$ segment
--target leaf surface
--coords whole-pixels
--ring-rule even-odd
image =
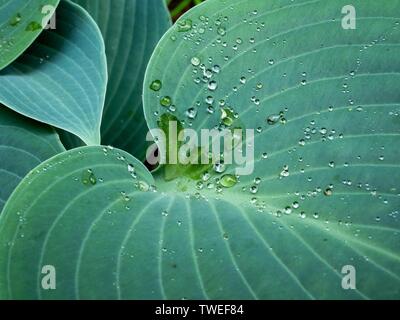
[[[17,112],[34,119],[73,133],[89,144],[100,144],[100,126],[107,80],[106,61],[103,41],[99,30],[92,18],[80,7],[68,1],[62,1],[57,11],[56,29],[45,31],[21,57],[11,65],[0,72],[0,102]]]
[[[102,123],[102,144],[111,145],[127,151],[140,159],[144,159],[145,155],[147,126],[143,118],[142,91],[145,70],[151,55],[158,41],[171,25],[169,15],[163,0],[125,0],[119,1],[105,0],[101,1],[93,0],[74,0],[88,11],[95,20],[100,28],[105,41],[109,78]],[[73,141],[68,143],[71,147],[77,145]]]
[[[0,212],[8,198],[15,188],[28,172],[44,161],[58,153],[65,151],[59,140],[58,136],[54,130],[29,119],[22,117],[5,107],[0,105],[0,182],[1,186],[0,191]]]
[[[48,0],[44,6],[41,0],[0,0],[0,70],[4,68],[11,63],[26,50],[39,35],[51,17],[60,0]]]

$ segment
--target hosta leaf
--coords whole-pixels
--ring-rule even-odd
[[[0,70],[7,66],[26,50],[31,43],[36,39],[38,35],[42,32],[43,28],[47,23],[58,4],[60,0],[47,0],[45,4],[40,0],[0,0]]]
[[[220,125],[229,110],[233,121],[239,121],[244,129],[255,129],[254,174],[240,177],[238,185],[222,192],[221,199],[231,199],[229,209],[221,207],[218,213],[225,217],[243,210],[244,216],[231,222],[242,233],[230,239],[236,255],[252,250],[254,257],[240,268],[258,273],[255,265],[262,265],[265,272],[275,276],[275,282],[261,281],[251,286],[259,297],[274,297],[273,291],[281,289],[275,296],[293,298],[303,296],[287,286],[302,288],[315,298],[340,297],[399,297],[400,264],[398,211],[400,203],[399,177],[400,96],[397,84],[400,79],[400,1],[377,3],[373,1],[352,1],[356,13],[356,29],[344,29],[347,14],[346,1],[294,1],[287,0],[223,1],[209,0],[182,17],[160,42],[150,62],[145,81],[144,101],[146,118],[151,128],[156,128],[162,114],[170,113],[198,132],[203,128],[210,129]],[[352,264],[357,270],[357,291],[350,292],[340,289],[341,267]],[[259,237],[265,240],[266,249],[283,263],[274,267],[263,250],[245,244]],[[162,89],[156,92],[149,89],[152,83],[162,83]],[[245,221],[250,221],[257,232],[243,232],[244,228],[253,228]],[[231,166],[223,174],[234,174],[235,167]],[[317,280],[313,274],[317,272],[325,280]]]
[[[102,125],[102,143],[124,149],[140,159],[144,159],[145,153],[147,127],[143,117],[142,96],[142,89],[145,69],[156,44],[171,24],[168,11],[163,0],[125,0],[119,1],[105,0],[101,1],[93,0],[74,0],[90,13],[100,27],[105,41],[108,64],[109,78]]]
[[[98,144],[100,140],[100,124],[104,100],[107,74],[103,40],[95,23],[85,11],[78,6],[67,1],[62,1],[57,10],[57,20],[56,29],[45,31],[31,47],[14,63],[0,72],[0,102],[18,112],[31,118],[74,133],[88,144]]]
[[[57,135],[54,130],[41,125],[36,122],[23,117],[0,105],[0,206],[0,212],[12,192],[27,173],[42,162],[56,154],[65,151],[61,144]]]
[[[43,163],[30,173],[18,187],[4,209],[0,223],[1,260],[0,285],[0,298],[72,298],[79,292],[74,280],[74,269],[81,260],[89,259],[89,264],[83,261],[82,267],[86,268],[94,262],[99,263],[96,273],[88,278],[89,282],[101,272],[106,278],[97,283],[105,289],[112,284],[109,280],[113,277],[108,261],[118,255],[115,250],[134,216],[134,206],[150,200],[152,196],[141,190],[148,190],[153,181],[151,175],[143,165],[131,156],[122,151],[99,147],[83,147],[58,155]],[[59,290],[43,292],[38,286],[42,263],[55,266],[58,271]],[[88,238],[92,231],[95,235],[96,241],[88,257],[80,253],[83,244],[92,241]],[[97,293],[92,282],[90,287],[85,287],[83,296],[90,297]],[[97,248],[101,243],[105,250]],[[20,280],[14,277],[20,273]],[[24,277],[25,286],[20,282]],[[106,297],[105,290],[100,293]]]

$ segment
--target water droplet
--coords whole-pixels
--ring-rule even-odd
[[[205,182],[209,180],[211,176],[209,172],[204,172],[202,175],[202,180]]]
[[[82,172],[82,178],[81,180],[84,185],[94,185],[98,182],[97,181],[96,177],[91,169],[87,169]]]
[[[325,135],[327,133],[327,129],[326,128],[322,128],[319,130],[320,134]]]
[[[289,167],[288,165],[284,165],[283,168],[283,169],[280,174],[281,178],[288,177],[290,175],[289,171]]]
[[[196,67],[200,65],[201,62],[199,58],[197,57],[193,57],[191,60],[191,64]]]
[[[285,214],[290,215],[292,212],[292,210],[290,206],[286,206],[288,207],[285,207],[284,212]]]
[[[22,18],[21,14],[19,13],[18,13],[10,19],[9,24],[14,27],[15,26],[17,26],[20,22]]]
[[[167,96],[165,96],[160,99],[160,104],[165,107],[170,107],[172,103],[172,101],[171,97]]]
[[[139,181],[138,185],[138,189],[141,191],[145,192],[149,191],[150,187],[145,181]]]
[[[273,125],[277,123],[280,119],[281,118],[280,115],[278,115],[274,114],[276,115],[271,115],[266,119],[268,120],[266,120],[269,125]]]
[[[218,173],[223,173],[226,169],[226,167],[224,163],[223,162],[219,162],[215,164],[214,167],[214,171]]]
[[[214,102],[214,98],[211,96],[207,96],[205,100],[205,101],[207,104],[212,105]]]
[[[158,91],[161,90],[162,86],[162,82],[159,80],[154,80],[150,85],[150,89],[154,91]]]
[[[219,72],[220,74],[221,69],[219,65],[214,65],[212,68],[212,70],[213,72],[218,74]]]
[[[208,89],[211,91],[215,91],[217,89],[218,85],[216,81],[213,80],[209,82],[208,85]]]
[[[195,119],[197,115],[197,111],[196,109],[192,107],[193,108],[189,108],[186,112],[186,116],[190,119]]]
[[[191,19],[185,19],[183,20],[178,22],[178,32],[187,32],[191,30],[192,28],[192,24],[193,24]]]
[[[221,119],[223,124],[228,127],[232,125],[234,121],[234,115],[232,111],[227,108],[223,108],[225,109],[221,109]]]
[[[220,27],[217,29],[217,33],[222,36],[224,36],[226,33],[226,29],[224,27]]]
[[[250,193],[255,194],[258,192],[258,187],[255,185],[254,185],[250,187]]]
[[[35,21],[30,22],[26,27],[25,30],[28,31],[35,31],[40,30],[42,29],[42,25],[39,23]]]
[[[221,177],[220,182],[221,185],[226,188],[230,188],[237,184],[237,177],[231,174],[226,174]]]
[[[196,189],[201,190],[203,189],[204,185],[205,184],[201,181],[198,181],[196,184]]]

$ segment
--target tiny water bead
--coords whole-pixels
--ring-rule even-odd
[[[140,191],[146,192],[150,190],[150,188],[149,184],[148,184],[144,181],[139,181],[137,186]]]
[[[97,179],[95,175],[91,169],[87,169],[82,172],[82,178],[81,180],[84,185],[94,185],[97,183]]]
[[[224,27],[220,27],[217,29],[217,33],[221,36],[224,36],[226,33],[226,29]]]
[[[189,108],[186,112],[186,116],[190,119],[195,119],[197,115],[197,111],[196,109],[192,107],[193,108]]]
[[[236,176],[235,176],[231,174],[226,174],[221,177],[220,182],[221,185],[226,188],[230,188],[237,184],[238,181]]]
[[[154,80],[150,85],[150,89],[154,91],[158,91],[161,90],[162,86],[162,82],[159,80]]]
[[[250,187],[250,193],[255,194],[258,192],[258,186],[254,185]]]
[[[268,153],[264,152],[264,154],[263,152],[261,156],[262,158],[263,159],[268,159]]]
[[[288,165],[284,165],[282,170],[280,174],[281,179],[282,178],[287,177],[290,175],[289,171],[289,167]]]
[[[214,65],[212,68],[212,72],[216,73],[216,74],[220,73],[221,69],[222,68],[218,65]]]
[[[208,89],[211,91],[215,91],[217,89],[218,85],[216,81],[213,80],[209,82],[208,85]]]

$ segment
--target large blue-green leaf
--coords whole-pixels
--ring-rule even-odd
[[[21,57],[11,65],[0,72],[0,102],[18,112],[31,118],[71,132],[78,136],[88,144],[100,144],[100,127],[107,79],[106,62],[103,40],[97,26],[90,16],[80,7],[67,1],[63,1],[57,10],[56,30],[46,30]]]
[[[0,104],[0,201],[0,213],[8,198],[15,188],[28,172],[37,166],[42,162],[58,153],[65,151],[61,144],[57,135],[53,129],[39,124],[13,112]]]
[[[47,23],[58,4],[60,0],[47,0],[45,4],[42,0],[0,0],[0,70],[7,66],[26,50],[28,47],[38,36],[42,32],[43,28]]]
[[[102,125],[102,143],[124,149],[140,159],[144,158],[145,152],[147,127],[143,117],[142,96],[142,89],[145,69],[156,44],[171,24],[168,13],[163,0],[123,0],[119,1],[105,0],[101,1],[95,0],[74,0],[88,11],[96,21],[102,32],[105,41],[108,64],[109,78]]]
[[[227,113],[245,129],[254,129],[255,167],[252,175],[241,176],[236,186],[223,192],[221,199],[230,199],[230,205],[224,210],[222,206],[218,213],[226,218],[236,212],[243,212],[243,218],[231,219],[231,227],[242,232],[231,238],[231,247],[237,255],[252,249],[255,257],[242,267],[245,280],[251,271],[260,274],[262,265],[266,273],[275,275],[275,283],[260,282],[251,286],[259,297],[273,297],[272,291],[281,289],[281,297],[293,298],[302,296],[287,286],[303,288],[314,297],[346,297],[350,292],[341,289],[339,282],[334,283],[344,265],[354,265],[358,273],[357,292],[353,291],[354,297],[399,297],[400,259],[398,210],[400,203],[399,177],[400,93],[398,89],[400,78],[400,2],[352,1],[356,13],[356,29],[343,29],[349,19],[346,1],[294,1],[286,0],[224,1],[208,0],[180,19],[159,44],[150,62],[145,81],[144,101],[146,118],[151,128],[157,128],[161,114],[169,113],[199,132],[203,128],[211,129],[219,125]],[[245,244],[254,242],[258,235],[282,265],[263,260],[268,254]],[[156,92],[148,88],[155,81],[162,83],[162,89]],[[232,165],[224,174],[235,173]],[[324,279],[318,281],[316,273]]]
[[[92,297],[96,295],[105,297],[110,294],[102,290],[97,293],[93,281],[102,272],[105,278],[96,280],[97,284],[105,290],[113,287],[109,280],[114,276],[108,262],[117,261],[113,258],[118,256],[118,246],[137,211],[136,206],[151,200],[151,193],[147,194],[153,181],[151,175],[141,163],[125,152],[107,147],[83,147],[60,154],[43,163],[30,173],[18,187],[4,209],[0,221],[0,235],[1,241],[0,298],[35,298],[39,297],[58,298],[72,298],[79,293],[76,281],[88,281],[90,285],[83,284],[82,297]],[[55,265],[58,276],[58,290],[45,292],[38,287],[42,265]],[[83,245],[88,242],[92,232],[94,232],[96,245],[92,246],[88,257],[84,253]],[[93,262],[97,265],[95,272],[85,280],[78,273],[86,274],[88,267],[93,268]],[[15,278],[20,273],[20,279]]]

